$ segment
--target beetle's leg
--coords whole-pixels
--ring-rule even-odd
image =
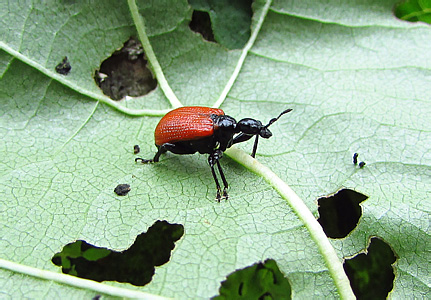
[[[223,182],[224,187],[223,190],[223,194],[222,198],[228,199],[227,188],[228,190],[228,184],[221,166],[219,161],[222,157],[223,156],[223,152],[221,150],[217,150],[209,156],[209,164],[210,164],[213,176],[215,179],[217,187],[217,200],[220,201],[220,197],[219,197],[221,190],[218,180],[215,173],[214,166],[216,164],[219,171],[219,173]]]
[[[228,184],[227,182],[224,174],[218,159],[216,160],[218,169],[224,185],[223,193],[223,197],[226,199],[228,199],[227,188],[228,190]]]
[[[246,134],[241,132],[236,136],[234,138],[232,144],[234,144],[246,141],[252,138],[255,135]],[[251,156],[254,158],[255,158],[255,156],[257,149],[259,135],[257,134],[256,133],[256,138],[254,144]]]
[[[240,133],[233,138],[233,140],[232,144],[234,144],[246,141],[252,138],[254,136],[252,135],[243,133],[242,131],[241,133]]]
[[[153,159],[147,159],[139,158],[135,158],[135,162],[137,162],[139,161],[144,164],[150,163],[157,162],[159,161],[160,155],[168,151],[170,149],[166,149],[169,148],[165,145],[173,145],[171,144],[163,144],[162,146],[158,146],[158,150]]]
[[[258,141],[259,135],[256,135],[256,138],[254,143],[253,150],[251,155],[254,159],[255,158],[256,150],[257,152]]]
[[[219,203],[221,199],[221,188],[215,172],[214,167],[215,164],[218,163],[218,156],[216,157],[215,153],[212,153],[208,158],[208,162],[211,168],[211,170],[216,186],[217,190],[216,199]]]
[[[153,162],[153,159],[145,159],[138,157],[139,158],[135,158],[135,161],[136,163],[140,161],[140,162],[144,164]]]
[[[242,132],[235,136],[233,140],[232,145],[238,143],[246,141],[252,138],[255,135],[247,134]],[[257,134],[256,133],[256,138],[254,144],[251,156],[254,158],[255,158],[255,156],[257,149],[259,135]]]

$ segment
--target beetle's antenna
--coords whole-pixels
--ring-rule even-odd
[[[267,128],[276,121],[283,115],[293,110],[291,109],[287,109],[281,113],[280,114],[279,116],[270,120],[268,124],[264,126],[261,130],[261,132],[265,132],[265,130],[267,130],[269,134],[269,136],[265,138],[267,138],[271,136],[271,134]],[[256,134],[256,138],[254,143],[253,150],[251,155],[254,159],[257,149],[259,134]]]
[[[263,127],[266,128],[267,128],[276,121],[283,115],[293,110],[291,109],[287,109],[281,113],[280,114],[277,118],[274,118],[270,120],[268,124]]]

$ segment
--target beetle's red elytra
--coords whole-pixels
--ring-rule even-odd
[[[224,110],[205,107],[200,107],[192,106],[190,107],[181,107],[171,111],[162,118],[155,129],[155,144],[160,146],[166,143],[173,143],[183,141],[195,140],[210,136],[214,134],[214,130],[218,130],[218,127],[211,118],[211,114],[218,115],[224,115]]]
[[[264,125],[258,120],[247,118],[242,119],[238,122],[233,118],[225,114],[223,110],[214,108],[195,106],[189,106],[175,109],[166,114],[160,121],[155,130],[155,143],[158,150],[153,159],[136,158],[135,161],[145,163],[158,162],[161,154],[169,151],[175,154],[193,154],[197,152],[201,154],[209,154],[208,161],[217,189],[216,200],[219,201],[223,198],[228,199],[227,193],[228,185],[219,161],[222,157],[225,150],[234,144],[246,141],[256,136],[251,156],[255,157],[259,136],[266,139],[270,138],[272,134],[268,127],[276,121],[283,115],[291,111],[293,109],[287,109],[280,113],[278,117],[271,119],[267,125]],[[214,167],[216,165],[223,183],[224,187],[222,192]]]

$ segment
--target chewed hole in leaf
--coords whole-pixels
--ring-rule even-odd
[[[322,227],[327,236],[331,238],[344,238],[356,227],[362,214],[360,203],[369,197],[350,189],[342,189],[335,194],[330,196],[318,199],[318,207],[319,217],[318,221]]]
[[[143,286],[150,282],[155,271],[155,266],[163,265],[169,261],[171,252],[175,246],[174,242],[180,239],[184,233],[184,227],[179,224],[171,224],[166,221],[156,221],[146,232],[138,235],[134,243],[127,249],[120,252],[104,248],[94,246],[82,240],[75,241],[64,246],[62,251],[53,255],[52,262],[56,265],[62,267],[62,272],[68,274],[87,279],[98,281],[110,281],[127,282],[137,286]]]
[[[394,9],[394,13],[396,17],[402,20],[413,22],[423,22],[431,24],[431,1],[415,0],[407,0],[399,3],[395,5]]]
[[[234,1],[226,0],[209,1],[189,0],[189,4],[194,10],[191,21],[189,25],[192,30],[201,34],[207,41],[214,41],[229,49],[239,49],[243,48],[249,39],[251,34],[251,24],[253,12],[252,9],[252,0],[238,0]]]
[[[226,280],[222,282],[219,291],[219,295],[212,298],[213,300],[234,299],[291,299],[291,286],[288,280],[279,269],[276,262],[271,259],[269,259],[264,262],[260,262],[246,268],[237,270],[229,275],[228,275]]]
[[[211,21],[208,13],[204,11],[193,10],[192,19],[189,24],[190,29],[195,32],[200,33],[204,39],[211,42],[215,42],[214,36],[211,25]]]
[[[138,97],[149,93],[157,87],[157,82],[148,66],[141,43],[135,39],[131,38],[124,44],[123,48],[114,52],[111,57],[102,62],[99,70],[95,74],[95,80],[105,95],[109,96],[112,100],[119,100],[127,96]]]
[[[70,72],[72,68],[67,56],[62,59],[62,60],[55,68],[56,72],[62,75],[68,75]]]
[[[350,281],[353,290],[358,300],[359,299],[386,299],[389,293],[393,288],[393,282],[395,278],[394,271],[392,264],[396,262],[396,257],[390,246],[381,239],[373,236],[370,241],[368,248],[365,253],[361,253],[350,259],[345,260],[344,265],[344,269]]]

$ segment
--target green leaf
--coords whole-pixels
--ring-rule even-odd
[[[408,0],[400,3],[395,7],[395,15],[400,19],[412,22],[416,22],[421,21],[426,23],[431,24],[431,0]]]
[[[291,288],[287,279],[283,276],[274,260],[269,259],[264,262],[258,263],[240,270],[237,270],[228,276],[226,280],[222,282],[220,289],[220,295],[212,298],[213,300],[234,299],[291,299]]]
[[[90,298],[98,294],[106,296],[161,298],[166,297],[202,299],[216,295],[221,282],[234,271],[271,257],[289,280],[295,298],[339,298],[339,290],[346,286],[342,275],[332,270],[343,260],[366,248],[370,236],[381,237],[396,254],[393,298],[418,298],[430,293],[430,234],[431,162],[429,121],[431,113],[431,32],[428,24],[403,22],[391,14],[396,1],[295,1],[255,1],[251,36],[243,50],[229,51],[217,44],[206,42],[187,27],[192,11],[186,1],[138,1],[138,10],[131,9],[124,1],[85,2],[79,1],[44,2],[12,1],[0,6],[0,70],[1,196],[0,264],[2,294],[15,298]],[[205,155],[180,156],[167,153],[157,165],[134,164],[133,145],[140,144],[142,158],[151,158],[155,152],[153,131],[163,113],[181,103],[185,105],[220,105],[225,112],[238,120],[245,117],[257,118],[265,123],[288,107],[294,110],[271,126],[273,137],[267,140],[261,139],[256,157],[265,167],[256,164],[245,154],[252,151],[252,141],[237,145],[246,152],[233,149],[227,152],[221,163],[230,186],[228,201],[214,202],[215,188]],[[79,240],[118,251],[129,248],[137,236],[159,219],[184,225],[184,235],[176,244],[169,261],[158,268],[151,282],[145,288],[114,282],[95,283],[62,274],[50,259],[67,244]],[[141,38],[148,58],[153,50],[151,65],[158,82],[156,90],[145,96],[114,101],[103,95],[92,78],[102,62],[132,36]],[[361,203],[363,213],[358,225],[345,239],[329,241],[321,236],[310,217],[318,217],[316,199],[334,193],[343,186],[370,197]],[[54,68],[67,56],[72,68],[67,76],[58,74]],[[130,184],[132,190],[125,196],[118,196],[112,191],[120,183]],[[355,151],[367,165],[360,170],[351,161]],[[331,262],[331,245],[335,248],[337,261]]]

